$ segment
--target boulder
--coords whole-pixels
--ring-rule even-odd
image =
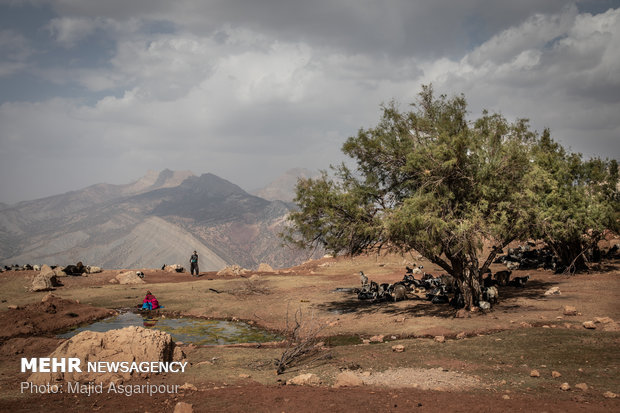
[[[145,283],[135,272],[131,271],[129,271],[122,273],[118,274],[115,278],[117,279],[120,284],[140,284]]]
[[[57,277],[65,277],[68,275],[59,267],[55,267],[57,268],[53,269],[54,272]]]
[[[218,272],[217,275],[233,275],[238,276],[250,272],[249,270],[243,268],[238,265],[231,265],[233,266],[228,266]]]
[[[587,391],[589,387],[588,386],[586,383],[577,383],[579,384],[575,384],[575,388],[576,388],[582,391]]]
[[[164,266],[163,270],[167,272],[178,273],[182,273],[185,271],[183,267],[181,265],[177,264],[172,264],[174,265],[168,265]]]
[[[260,263],[257,270],[259,272],[274,272],[274,269],[268,264],[264,263]]]
[[[552,371],[552,376],[553,378],[557,378],[561,377],[561,373],[557,371]]]
[[[185,402],[178,402],[175,406],[173,413],[193,413],[193,405]]]
[[[52,290],[59,285],[56,278],[56,275],[52,273],[51,275],[50,273],[44,274],[41,273],[34,277],[31,288],[31,291],[35,292],[40,291],[47,291]]]
[[[436,342],[443,343],[445,342],[445,336],[441,335],[439,336],[435,336],[434,339]]]
[[[47,265],[43,265],[40,270],[40,275],[56,275],[55,271],[49,266]]]
[[[561,291],[560,291],[559,287],[553,287],[549,289],[544,293],[545,296],[556,295],[561,295]]]
[[[291,379],[286,382],[287,385],[304,385],[317,386],[321,384],[321,381],[318,376],[312,373],[305,373],[307,374],[302,374],[295,377]]]
[[[578,312],[577,311],[576,307],[568,305],[566,305],[563,310],[563,314],[567,316],[576,316]]]
[[[596,326],[594,322],[592,321],[586,321],[582,324],[584,328],[589,329],[596,329]]]
[[[530,373],[530,377],[540,377],[540,374],[538,370],[532,370]]]
[[[58,359],[69,358],[78,358],[82,361],[81,372],[74,371],[70,372],[33,373],[27,380],[33,384],[42,385],[49,383],[76,381],[85,382],[111,382],[126,381],[132,378],[132,376],[144,374],[136,372],[89,372],[85,365],[86,362],[152,362],[171,362],[174,351],[174,343],[170,334],[157,330],[151,330],[135,326],[131,326],[121,329],[104,332],[85,331],[80,333],[61,344],[49,357]]]
[[[346,371],[339,373],[336,377],[335,382],[333,386],[334,388],[347,387],[354,387],[364,385],[363,380],[359,376],[354,373],[350,371]]]
[[[383,342],[385,336],[383,335],[376,335],[369,338],[370,342]]]
[[[405,348],[403,345],[395,345],[393,346],[392,347],[392,351],[395,352],[404,352]]]

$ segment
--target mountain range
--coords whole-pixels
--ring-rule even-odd
[[[36,264],[66,265],[81,262],[106,268],[156,268],[166,264],[180,264],[187,267],[190,255],[195,249],[199,254],[201,271],[217,270],[229,265],[235,264],[254,269],[262,262],[277,268],[286,267],[298,264],[310,257],[311,253],[282,246],[282,241],[278,235],[286,225],[286,218],[293,205],[289,201],[293,195],[293,170],[262,191],[272,200],[250,194],[231,182],[209,173],[198,176],[189,171],[172,171],[167,169],[158,173],[152,171],[137,181],[126,185],[97,184],[76,191],[12,205],[0,204],[0,261],[3,265],[31,263]]]

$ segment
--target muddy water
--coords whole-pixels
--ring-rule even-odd
[[[83,331],[89,331],[104,332],[129,326],[140,326],[162,330],[170,334],[174,341],[181,341],[185,343],[192,343],[198,345],[213,345],[268,342],[282,340],[281,336],[265,330],[240,322],[233,322],[217,320],[210,320],[191,318],[163,318],[158,315],[134,314],[136,313],[127,312],[89,325],[83,326],[58,336],[62,338],[69,338]]]

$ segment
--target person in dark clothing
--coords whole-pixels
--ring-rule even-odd
[[[192,256],[190,258],[190,263],[191,273],[193,277],[194,275],[194,270],[197,277],[199,273],[198,260],[198,255],[196,251],[194,251]]]

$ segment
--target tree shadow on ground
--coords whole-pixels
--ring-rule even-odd
[[[394,316],[421,317],[433,317],[450,318],[455,316],[457,309],[447,304],[434,304],[427,300],[409,294],[410,299],[403,301],[409,304],[404,308],[402,304],[386,301],[360,300],[350,292],[345,298],[317,305],[318,309],[335,314],[355,314],[359,316],[370,314],[382,314]],[[517,298],[540,299],[545,297],[543,293],[558,283],[536,280],[529,280],[524,287],[504,286],[498,287],[500,300],[497,309],[503,310],[521,307],[503,304],[504,300]]]
[[[529,280],[524,287],[504,286],[498,287],[500,302],[506,299],[519,298],[530,298],[528,299],[544,298],[544,292],[559,283],[555,282],[537,280]]]
[[[447,304],[433,304],[429,301],[418,298],[411,298],[397,303],[389,301],[360,300],[355,296],[349,296],[342,300],[336,300],[317,305],[318,309],[331,313],[338,314],[349,314],[353,313],[359,316],[378,313],[392,316],[405,315],[411,317],[436,316],[439,317],[453,317],[456,310]],[[402,307],[403,302],[408,303],[407,307]]]

